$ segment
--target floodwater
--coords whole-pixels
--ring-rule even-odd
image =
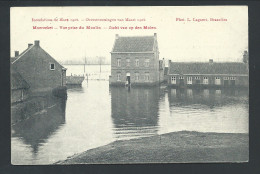
[[[82,87],[72,88],[68,89],[68,99],[64,100],[53,97],[43,97],[33,99],[31,103],[26,106],[18,105],[12,107],[12,120],[19,118],[28,118],[22,121],[12,121],[11,157],[12,163],[17,165],[28,164],[32,165],[39,164],[51,164],[60,160],[64,160],[69,156],[119,140],[138,138],[179,131],[217,132],[220,133],[248,133],[249,129],[248,124],[249,115],[248,94],[248,90],[240,90],[236,89],[228,90],[200,89],[202,90],[188,89],[174,89],[163,86],[159,87],[138,87],[129,89],[124,87],[109,87],[108,78],[110,71],[110,65],[102,65],[100,74],[100,66],[94,65],[88,65],[84,74],[84,67],[79,65],[64,66],[68,69],[68,75],[73,74],[81,75],[88,74],[88,81],[84,80]]]

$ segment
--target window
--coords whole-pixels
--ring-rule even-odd
[[[192,84],[192,77],[187,77],[187,84]]]
[[[120,67],[121,65],[121,59],[119,57],[117,60],[117,66]]]
[[[150,80],[150,76],[149,73],[145,73],[145,81],[149,81]]]
[[[236,80],[236,77],[230,77],[230,80]]]
[[[121,81],[121,73],[118,73],[117,76],[117,81]]]
[[[149,67],[150,60],[151,59],[147,58],[145,60],[145,67]]]
[[[184,77],[182,76],[180,76],[179,79],[184,79]]]
[[[208,77],[203,77],[203,84],[208,84]]]
[[[50,63],[50,70],[55,70],[55,64],[54,63]]]
[[[216,85],[220,85],[221,84],[220,77],[215,77],[215,83]]]
[[[139,81],[139,73],[135,73],[135,80],[138,81]]]
[[[216,90],[215,93],[217,94],[221,94],[221,90]]]
[[[139,59],[137,57],[135,60],[135,64],[138,68],[139,64]]]
[[[126,60],[126,66],[130,66],[130,59],[128,57]]]
[[[176,84],[176,76],[172,76],[171,79],[171,84]]]
[[[196,80],[200,80],[200,77],[196,76],[195,79]]]

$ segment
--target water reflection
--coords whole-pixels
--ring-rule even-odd
[[[20,142],[22,141],[24,145],[31,147],[31,151],[34,158],[37,158],[37,154],[39,150],[40,146],[41,146],[47,142],[49,137],[53,135],[60,127],[61,125],[65,124],[65,116],[66,100],[59,98],[49,95],[51,96],[36,97],[26,102],[17,105],[12,107],[12,123],[13,121],[12,130],[12,138]],[[12,152],[15,152],[19,147],[15,146],[12,146]],[[12,157],[12,162],[16,163],[16,159],[17,160],[21,161],[21,159],[17,159],[16,157]],[[13,153],[13,155],[20,155],[22,154]]]
[[[108,81],[88,80],[82,83],[82,87],[68,89],[68,97],[66,101],[55,98],[35,98],[25,105],[19,104],[12,107],[12,145],[11,147],[13,164],[50,164],[66,158],[75,154],[110,143],[116,140],[128,139],[185,130],[188,131],[211,132],[238,133],[248,133],[248,90],[226,90],[217,91],[213,89],[178,89],[168,88],[164,86],[158,87],[134,87],[130,88],[118,87],[109,87]],[[66,109],[66,120],[65,117],[65,107]]]
[[[169,88],[170,92],[168,94],[169,101],[170,105],[170,107],[175,106],[184,106],[196,104],[199,104],[207,106],[211,108],[222,106],[231,105],[242,102],[248,103],[248,91],[246,90],[227,89],[223,90],[207,89],[177,89]]]
[[[232,133],[248,133],[248,90],[226,89],[222,90],[208,89],[174,89],[168,88],[169,91],[165,98],[165,101],[160,101],[160,107],[161,107],[159,115],[159,121],[160,131],[157,133],[165,133],[170,132],[187,130],[188,131]]]
[[[148,88],[140,87],[131,88],[117,87],[110,87],[111,99],[111,117],[112,117],[115,130],[116,138],[119,139],[127,139],[141,137],[156,134],[158,125],[158,118],[160,91],[160,87],[152,87]]]

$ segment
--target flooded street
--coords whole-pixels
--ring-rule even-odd
[[[12,129],[11,151],[12,164],[51,164],[75,154],[83,152],[90,149],[102,146],[117,140],[122,140],[136,138],[145,137],[172,132],[183,131],[213,132],[222,133],[248,133],[249,128],[248,125],[249,114],[248,101],[248,90],[228,89],[224,90],[206,89],[197,90],[193,89],[175,89],[162,86],[150,87],[133,87],[130,89],[123,87],[109,87],[108,78],[110,74],[110,65],[102,65],[100,74],[100,66],[96,65],[87,65],[85,74],[88,73],[88,81],[84,80],[82,87],[68,88],[67,92],[68,94],[67,100],[58,99],[53,97],[37,99],[31,106],[39,106],[37,110],[33,110],[21,108],[23,106],[13,106],[12,111],[12,119],[28,114],[31,116],[25,120],[17,122],[13,122]],[[75,74],[80,75],[84,74],[84,67],[81,65],[64,65],[67,69],[67,75]]]

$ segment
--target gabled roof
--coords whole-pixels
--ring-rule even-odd
[[[11,63],[13,63],[17,61],[19,59],[33,47],[34,46],[31,46],[26,49],[20,54],[18,55],[20,56],[15,57],[11,57]]]
[[[29,85],[16,70],[11,66],[11,88],[12,90],[17,89],[25,89],[29,88]]]
[[[120,37],[116,38],[112,52],[152,52],[154,49],[155,37],[153,36],[143,36],[139,37]]]
[[[37,48],[39,48],[43,51],[45,55],[52,59],[54,59],[52,60],[56,62],[55,63],[59,64],[62,68],[67,69],[65,68],[50,55],[48,54],[50,53],[48,53],[38,45],[38,46],[34,44],[35,45],[32,45],[23,51],[19,56],[15,57],[11,57],[11,64],[14,64],[16,62],[20,59],[22,59],[25,54],[27,54],[31,49],[32,51],[35,50]]]
[[[205,63],[193,62],[188,63],[184,62],[171,62],[170,66],[170,70],[169,74],[248,74],[246,64],[238,62],[234,62],[210,63]]]

